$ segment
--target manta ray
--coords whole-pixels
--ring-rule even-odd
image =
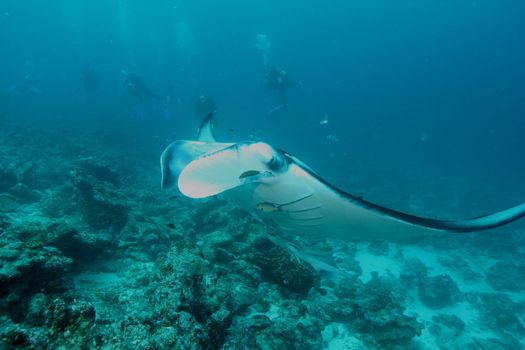
[[[417,216],[382,206],[346,192],[329,183],[303,162],[291,154],[264,142],[217,142],[214,135],[212,122],[213,112],[202,121],[197,140],[178,140],[168,146],[161,155],[162,188],[176,187],[184,196],[191,198],[208,198],[219,194],[285,233],[349,240],[402,240],[425,236],[440,231],[464,233],[492,229],[515,221],[525,216],[525,203],[494,213],[465,220],[444,220]]]

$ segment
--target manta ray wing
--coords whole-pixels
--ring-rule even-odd
[[[178,140],[167,146],[161,156],[160,165],[162,177],[161,184],[161,188],[165,189],[173,186],[177,184],[179,174],[187,165],[204,154],[211,153],[232,145],[232,143],[228,143],[206,142],[198,141]]]
[[[246,142],[226,146],[204,154],[188,163],[182,170],[178,179],[178,187],[184,195],[194,198],[202,198],[222,193],[248,211],[255,211],[262,208],[258,214],[267,220],[271,221],[282,230],[294,233],[351,240],[398,240],[424,236],[436,231],[470,232],[489,229],[504,225],[525,216],[525,203],[500,212],[468,220],[460,221],[440,220],[416,216],[384,207],[351,195],[328,183],[298,159],[265,143],[250,143]]]

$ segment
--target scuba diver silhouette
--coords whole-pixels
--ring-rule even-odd
[[[142,77],[134,73],[127,73],[125,79],[125,84],[126,90],[129,95],[134,97],[139,100],[143,101],[151,99],[161,101],[165,100],[163,97],[155,92],[146,85],[143,81]]]
[[[286,108],[287,104],[287,89],[292,86],[298,85],[298,82],[293,80],[292,79],[287,71],[282,68],[269,66],[265,69],[264,85],[268,88],[274,90],[278,92],[281,104],[275,107],[268,112],[268,115],[272,115]]]
[[[144,120],[146,112],[160,112],[165,120],[173,119],[171,113],[168,109],[167,102],[168,104],[168,99],[159,94],[144,83],[142,77],[134,73],[129,73],[125,71],[122,71],[125,76],[125,88],[128,94],[136,100],[138,101],[138,105],[136,109],[136,115],[139,120]]]

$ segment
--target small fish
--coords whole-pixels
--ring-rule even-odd
[[[319,124],[321,125],[325,125],[328,124],[328,120],[329,119],[325,118],[321,120],[320,120]]]
[[[255,209],[261,212],[266,212],[264,213],[273,212],[282,211],[281,206],[273,203],[267,202],[263,202],[256,204]]]
[[[174,200],[179,198],[179,195],[173,195],[168,198],[170,200]]]
[[[268,213],[282,211],[282,207],[297,203],[312,196],[312,194],[310,194],[305,196],[289,202],[281,204],[279,204],[268,202],[261,202],[255,205],[255,209],[261,212]]]
[[[166,223],[166,227],[170,228],[171,229],[175,229],[176,227],[176,225],[172,223]]]

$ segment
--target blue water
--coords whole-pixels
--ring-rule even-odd
[[[501,340],[501,348],[515,349],[523,342],[524,298],[523,220],[490,234],[433,238],[418,246],[369,246],[343,242],[318,243],[317,249],[335,252],[330,263],[345,271],[364,271],[362,276],[337,290],[334,283],[321,278],[322,289],[307,283],[310,296],[290,294],[278,276],[264,276],[259,270],[276,268],[253,258],[261,253],[251,237],[265,231],[221,201],[195,202],[160,192],[159,156],[165,147],[176,139],[194,139],[201,119],[194,106],[200,95],[211,96],[216,104],[216,130],[219,141],[263,140],[300,158],[330,183],[370,201],[418,215],[465,218],[507,208],[525,201],[525,2],[517,0],[398,1],[240,0],[1,0],[0,5],[0,145],[0,227],[0,330],[12,346],[37,343],[38,336],[71,349],[92,336],[73,321],[74,340],[56,334],[71,334],[53,322],[67,291],[73,296],[72,319],[92,321],[104,344],[133,349],[140,339],[185,348],[185,338],[207,349],[254,339],[242,330],[252,313],[269,315],[263,339],[280,341],[297,330],[296,341],[276,348],[308,348],[308,344],[332,344],[333,339],[321,333],[339,321],[368,345],[398,346],[381,338],[389,329],[374,332],[361,329],[352,297],[373,310],[376,305],[368,290],[379,293],[385,288],[401,301],[384,306],[387,314],[395,314],[398,330],[416,330],[406,338],[417,337],[418,326],[405,327],[401,304],[427,324],[421,344],[435,335],[436,344],[449,347],[446,328],[440,338],[430,326],[455,322],[434,320],[434,312],[459,316],[468,327],[458,344],[489,349]],[[441,310],[421,307],[421,286],[443,273],[453,299],[457,283],[463,294]],[[263,83],[268,67],[284,68],[295,84],[286,89],[286,106],[281,106],[281,95]],[[230,310],[240,323],[223,322],[219,332],[206,319],[220,308]],[[244,307],[222,299],[221,288],[243,299]],[[363,308],[364,319],[382,322],[383,314]],[[198,306],[187,307],[178,290],[186,291]],[[96,314],[73,314],[89,304]],[[152,325],[145,338],[142,323]],[[44,253],[46,263],[32,263]],[[39,327],[55,331],[38,335]],[[47,324],[38,323],[40,315],[46,315]],[[308,326],[295,327],[298,318]],[[307,319],[318,317],[314,328]],[[284,314],[277,317],[270,304]],[[371,272],[378,271],[383,284]]]
[[[16,120],[42,121],[48,124],[69,122],[72,127],[93,121],[126,131],[140,121],[138,131],[145,137],[158,136],[163,140],[183,137],[191,138],[198,122],[192,107],[198,94],[212,95],[218,104],[218,133],[225,139],[245,140],[250,134],[273,143],[304,159],[322,173],[345,186],[349,175],[366,176],[363,166],[386,166],[402,173],[407,169],[423,178],[438,174],[447,178],[468,177],[475,187],[480,182],[503,187],[506,192],[525,193],[521,183],[525,170],[522,160],[525,67],[525,50],[523,46],[525,5],[520,2],[463,1],[446,3],[440,1],[362,2],[332,1],[329,5],[320,1],[159,1],[147,4],[141,1],[4,1],[0,6],[0,90],[1,112]],[[301,85],[288,89],[289,106],[281,113],[269,118],[266,113],[279,102],[275,92],[264,88],[261,56],[256,47],[256,34],[266,34],[272,43],[269,65],[284,67]],[[171,101],[165,106],[140,107],[125,91],[123,70],[140,75],[151,88],[170,95]],[[99,89],[93,92],[85,91],[80,70],[88,63],[98,77]],[[35,90],[12,87],[22,85],[27,74],[34,78]],[[170,121],[164,121],[162,108],[169,110]],[[330,122],[322,127],[318,122],[326,117]],[[340,141],[336,142],[326,139],[331,133]]]

